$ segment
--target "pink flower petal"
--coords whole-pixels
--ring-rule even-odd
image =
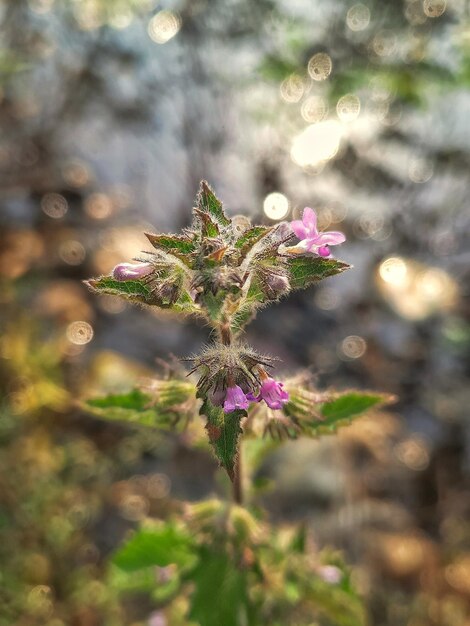
[[[307,238],[308,234],[308,231],[305,226],[302,220],[295,220],[290,223],[290,225],[293,231],[298,238],[302,240]]]
[[[309,207],[304,208],[302,220],[303,223],[308,232],[309,236],[313,236],[318,234],[317,225],[317,217],[315,211]]]
[[[326,232],[320,233],[318,239],[318,243],[324,246],[327,245],[337,245],[342,243],[347,240],[343,233],[335,231]]]

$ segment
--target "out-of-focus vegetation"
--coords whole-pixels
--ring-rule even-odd
[[[165,435],[105,422],[84,412],[78,399],[125,392],[154,371],[156,357],[188,354],[205,340],[206,329],[182,328],[169,318],[129,309],[111,296],[95,300],[80,282],[138,254],[146,244],[139,232],[151,228],[176,231],[187,223],[188,207],[201,177],[214,181],[227,205],[274,222],[310,204],[318,208],[322,227],[338,226],[349,235],[344,252],[355,272],[279,305],[252,326],[250,340],[261,349],[275,344],[287,368],[311,366],[319,384],[385,390],[401,400],[385,414],[363,418],[334,439],[288,443],[264,457],[254,482],[272,520],[279,524],[302,519],[315,543],[306,548],[315,560],[320,546],[335,545],[353,568],[353,579],[365,598],[370,623],[379,626],[468,626],[470,587],[468,369],[468,211],[469,8],[462,1],[344,2],[183,2],[178,3],[16,0],[1,3],[0,108],[1,441],[0,460],[0,624],[7,626],[184,623],[187,602],[172,616],[155,612],[160,602],[106,564],[129,528],[148,517],[170,520],[182,499],[196,501],[226,491],[207,449],[190,450],[197,434]],[[158,586],[164,594],[170,572],[156,571]]]

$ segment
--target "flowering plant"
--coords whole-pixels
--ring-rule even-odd
[[[244,216],[227,217],[221,202],[204,180],[198,194],[191,227],[178,234],[146,234],[155,251],[145,252],[132,263],[120,263],[109,275],[87,281],[93,291],[121,296],[139,304],[203,318],[212,328],[212,342],[201,353],[183,358],[192,365],[186,375],[174,374],[126,394],[88,401],[88,410],[102,417],[126,419],[165,428],[173,428],[192,419],[199,407],[213,451],[232,482],[235,508],[227,509],[220,503],[190,510],[188,519],[195,523],[200,535],[216,537],[220,530],[220,515],[225,521],[225,535],[217,549],[205,539],[194,542],[187,528],[171,519],[165,527],[140,532],[118,556],[117,563],[130,570],[149,565],[165,566],[181,562],[182,572],[190,571],[198,593],[202,567],[210,570],[214,560],[225,558],[220,568],[231,567],[231,555],[236,555],[235,572],[244,579],[234,586],[242,588],[243,606],[256,606],[256,600],[248,591],[245,572],[260,583],[260,563],[276,558],[277,540],[274,532],[269,543],[252,529],[260,525],[240,508],[247,476],[241,475],[241,435],[251,439],[267,434],[280,438],[315,437],[335,430],[363,412],[389,400],[381,394],[358,391],[317,392],[308,376],[298,375],[281,381],[271,373],[278,359],[260,353],[241,339],[243,329],[259,310],[298,289],[302,289],[349,269],[349,265],[332,257],[329,247],[346,241],[342,232],[318,232],[315,211],[306,207],[301,220],[279,223],[273,226],[254,225]],[[195,604],[190,611],[191,617],[202,624],[258,624],[246,615],[244,620],[221,613],[212,620],[206,615],[203,619]],[[162,544],[175,545],[171,556],[158,550]],[[357,618],[336,622],[347,625],[363,623]],[[298,582],[303,594],[309,586],[303,578]],[[346,580],[340,570],[334,570],[337,582]],[[308,566],[295,574],[308,576]],[[244,529],[240,536],[233,528]]]

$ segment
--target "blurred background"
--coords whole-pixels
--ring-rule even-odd
[[[130,527],[147,515],[163,516],[175,499],[197,500],[221,491],[215,462],[207,449],[192,449],[190,438],[164,436],[84,416],[77,399],[128,388],[160,367],[157,360],[188,355],[207,341],[207,328],[90,294],[81,280],[100,274],[148,249],[143,230],[176,232],[187,225],[200,178],[208,179],[232,216],[241,212],[265,224],[297,218],[305,205],[317,209],[321,227],[345,231],[348,240],[337,253],[355,269],[263,311],[247,331],[255,348],[281,356],[283,372],[309,367],[320,387],[371,388],[396,394],[400,401],[379,418],[364,418],[335,438],[287,443],[267,459],[259,473],[275,482],[263,502],[277,523],[306,520],[319,544],[342,548],[367,603],[371,626],[470,626],[470,432],[468,267],[470,134],[470,9],[466,0],[259,0],[250,3],[239,0],[4,0],[0,5],[0,386],[0,626],[146,625],[151,605],[124,601],[105,581],[106,559]]]

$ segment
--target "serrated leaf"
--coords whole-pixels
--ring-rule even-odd
[[[211,238],[215,238],[220,232],[219,224],[213,219],[210,214],[203,211],[198,208],[193,208],[194,213],[199,220],[200,225],[201,233],[203,237]]]
[[[83,408],[89,413],[101,419],[125,422],[160,428],[166,430],[174,427],[179,420],[187,417],[184,410],[180,408],[186,401],[195,396],[195,388],[192,384],[179,381],[161,381],[156,397],[139,389],[134,389],[124,394],[112,394],[98,398],[89,399],[82,404]]]
[[[206,181],[202,180],[200,184],[200,187],[197,198],[197,206],[200,211],[208,214],[223,226],[227,226],[231,224],[231,220],[224,213],[222,202],[217,197]]]
[[[291,289],[302,289],[307,287],[326,278],[340,273],[352,267],[344,262],[333,259],[328,259],[317,256],[300,256],[292,258],[288,258],[286,266],[289,272]]]
[[[342,426],[349,425],[354,418],[358,417],[372,408],[377,407],[393,402],[395,397],[385,394],[363,391],[349,391],[338,394],[334,394],[333,398],[323,402],[321,395],[312,393],[306,390],[292,389],[290,393],[290,400],[284,407],[283,411],[292,421],[292,428],[288,429],[289,435],[293,438],[303,435],[314,437],[333,433]]]
[[[242,432],[240,425],[240,421],[242,417],[246,416],[246,411],[242,410],[237,410],[230,413],[225,413],[222,407],[214,406],[206,397],[200,410],[200,414],[206,416],[207,420],[206,427],[213,450],[219,462],[225,469],[232,481],[234,478],[234,466],[236,457],[238,453],[238,440]]]
[[[133,302],[154,306],[167,310],[171,310],[178,313],[201,315],[201,309],[195,304],[187,290],[181,284],[179,296],[174,303],[157,299],[157,288],[144,280],[135,280],[117,281],[111,276],[103,276],[96,279],[91,279],[85,282],[92,290],[98,293],[113,295],[123,297]],[[173,282],[177,282],[176,276]]]
[[[184,567],[190,564],[195,558],[193,539],[187,532],[174,524],[168,522],[161,526],[153,529],[142,529],[136,532],[128,542],[118,550],[114,557],[113,561],[117,566],[126,571],[134,571],[153,566],[163,567],[173,564]]]
[[[151,291],[150,287],[141,281],[135,280],[118,281],[110,276],[103,276],[96,279],[91,279],[85,282],[91,289],[97,292],[113,295],[118,295],[137,302],[148,303],[151,299]]]
[[[253,612],[248,594],[248,574],[246,569],[241,570],[226,551],[218,551],[204,547],[199,550],[199,561],[196,567],[191,573],[190,579],[194,585],[194,590],[190,598],[189,619],[205,626],[238,626],[242,623],[246,626],[254,626]]]
[[[174,254],[184,256],[196,251],[196,242],[192,239],[183,235],[174,235],[160,234],[144,233],[149,241],[156,249],[161,250],[170,254]]]
[[[254,226],[245,231],[237,240],[235,244],[236,248],[240,249],[242,257],[263,237],[270,233],[273,230],[272,227],[263,226]]]

